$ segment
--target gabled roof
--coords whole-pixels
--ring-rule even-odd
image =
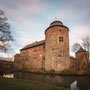
[[[34,43],[27,45],[23,48],[19,51],[23,50],[34,47],[44,44],[45,44],[45,40],[44,40],[37,42],[37,41]]]
[[[86,52],[86,50],[84,50],[81,46],[80,49],[75,53],[82,52]]]

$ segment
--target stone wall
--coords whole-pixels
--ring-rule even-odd
[[[15,65],[16,69],[21,70],[19,69],[24,70],[30,70],[28,71],[34,70],[35,71],[41,69],[45,67],[44,62],[45,64],[45,44],[35,47],[31,48],[21,51],[21,53],[16,55],[15,56]]]
[[[78,65],[78,60],[75,59],[77,58],[71,57],[70,58],[70,67],[77,67]]]
[[[0,60],[0,74],[12,73],[14,69],[14,62],[12,61]]]
[[[46,50],[45,57],[46,55],[45,65],[45,69],[48,70],[55,69],[53,70],[58,71],[66,69],[70,66],[69,50],[69,35],[68,34],[69,30],[65,27],[56,26],[51,28],[50,28],[44,33],[46,33],[45,36],[45,46]],[[63,42],[59,42],[59,37],[63,37]],[[61,55],[62,56],[59,55],[60,53]]]
[[[78,60],[80,67],[86,67],[89,61],[88,52],[86,51],[81,52],[75,53],[76,57],[77,61]]]
[[[76,66],[79,64],[81,65],[79,66],[85,66],[87,65],[88,57],[88,52],[82,52],[76,53],[76,59],[72,58],[70,58],[69,51],[69,29],[65,26],[64,26],[62,22],[58,21],[54,21],[56,22],[52,22],[49,27],[45,30],[45,40],[42,40],[42,41],[31,44],[30,44],[26,46],[22,49],[21,50],[20,54],[16,54],[15,57],[15,65],[16,69],[31,70],[29,71],[33,70],[34,71],[39,70],[43,68],[47,70],[52,70],[52,69],[56,71],[60,71],[66,69],[67,69],[71,66],[75,67]]]

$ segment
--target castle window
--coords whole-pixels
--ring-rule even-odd
[[[64,50],[63,52],[62,50],[58,52],[58,57],[63,57],[64,55]]]
[[[28,48],[28,53],[29,55],[30,51]]]
[[[40,48],[37,50],[40,51]]]
[[[42,51],[42,48],[40,48],[40,51]]]
[[[42,60],[45,60],[45,57],[43,55]]]
[[[61,29],[57,30],[60,32],[61,32]]]
[[[63,37],[59,37],[59,42],[63,42]]]
[[[24,52],[26,55],[26,50]]]
[[[36,55],[34,58],[35,59],[37,59]]]
[[[36,52],[36,48],[35,47],[34,52]]]
[[[85,62],[82,64],[85,65]]]
[[[38,49],[35,50],[38,52]]]

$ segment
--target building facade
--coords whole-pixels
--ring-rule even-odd
[[[58,21],[55,21],[51,23],[49,27],[45,30],[45,40],[44,40],[30,44],[26,46],[20,50],[20,54],[16,54],[15,57],[15,67],[18,69],[23,69],[31,71],[36,71],[41,69],[50,70],[60,71],[66,69],[68,69],[70,67],[75,67],[82,63],[82,66],[86,66],[87,64],[88,59],[89,61],[88,56],[88,52],[81,48],[76,53],[76,58],[70,56],[69,51],[69,31],[68,27],[64,26],[62,22]],[[83,56],[84,54],[82,53],[85,53],[85,56]]]

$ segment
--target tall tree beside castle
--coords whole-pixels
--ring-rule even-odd
[[[8,21],[7,17],[5,15],[4,11],[0,10],[0,52],[6,52],[9,46],[10,46],[9,43],[11,41],[13,41],[13,37],[12,37],[10,29],[10,24],[6,21]]]
[[[87,50],[89,53],[90,56],[90,37],[88,36],[86,36],[86,37],[82,39],[82,44],[85,50]]]

